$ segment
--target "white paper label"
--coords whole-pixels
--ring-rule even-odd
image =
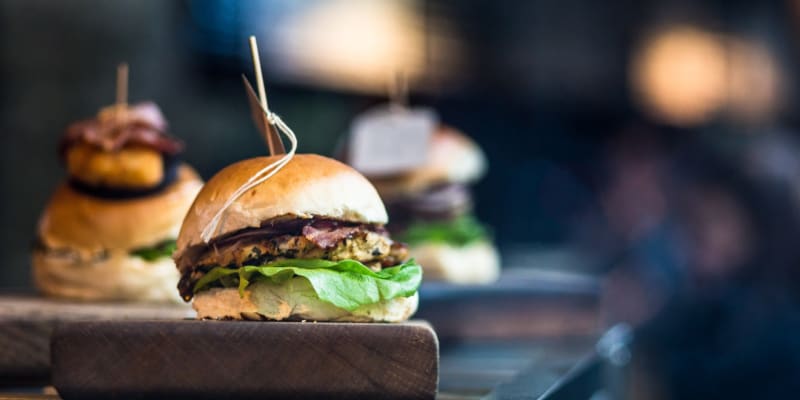
[[[438,123],[438,118],[433,110],[424,108],[412,108],[394,109],[387,105],[374,108],[358,116],[352,123],[349,151],[349,161],[354,168],[367,175],[377,176],[401,173],[419,167],[427,161],[429,144],[433,133]]]

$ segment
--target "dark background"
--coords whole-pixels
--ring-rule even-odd
[[[65,176],[56,156],[56,144],[68,122],[94,115],[99,108],[113,102],[115,65],[123,60],[130,64],[130,101],[152,100],[159,104],[171,124],[171,131],[188,142],[186,157],[206,178],[232,161],[263,154],[266,150],[250,121],[239,74],[252,71],[245,42],[254,20],[263,18],[266,26],[277,17],[271,15],[287,8],[286,2],[174,1],[0,1],[0,94],[2,133],[2,248],[6,261],[0,271],[0,286],[28,286],[28,250],[35,233],[36,220],[54,187]],[[592,2],[437,2],[407,3],[419,11],[423,25],[414,27],[420,34],[431,36],[438,25],[450,25],[450,39],[462,50],[456,65],[440,75],[455,76],[444,85],[434,72],[412,83],[412,103],[436,107],[444,121],[465,131],[483,146],[491,161],[489,175],[475,188],[479,215],[494,227],[499,242],[524,244],[557,243],[565,239],[563,220],[590,198],[587,187],[565,163],[588,164],[598,142],[612,131],[627,108],[625,85],[626,47],[631,38],[634,2],[600,6]],[[355,90],[289,76],[271,67],[270,40],[261,39],[270,102],[300,136],[300,151],[330,154],[355,114],[387,98],[381,86]],[[326,2],[310,2],[294,11],[302,13]]]
[[[483,147],[491,163],[488,175],[474,187],[478,216],[494,228],[497,241],[512,262],[516,253],[555,248],[589,247],[603,255],[590,254],[586,268],[603,271],[614,262],[614,244],[602,242],[631,221],[648,221],[647,191],[637,186],[636,171],[648,171],[643,165],[672,157],[692,146],[728,149],[759,135],[751,132],[781,132],[779,140],[793,140],[795,89],[797,12],[793,2],[704,1],[455,1],[386,1],[414,18],[398,36],[421,38],[416,49],[397,47],[398,64],[418,55],[411,80],[411,103],[434,107],[445,122],[463,130]],[[293,26],[291,22],[327,9],[326,19],[336,22],[373,4],[359,1],[314,1],[297,4],[281,1],[69,1],[0,1],[0,103],[2,107],[2,244],[7,264],[0,271],[0,286],[28,286],[28,248],[34,236],[37,217],[64,171],[55,155],[56,143],[68,122],[90,116],[113,101],[115,65],[123,60],[130,64],[130,101],[153,100],[159,104],[171,124],[171,131],[188,142],[186,157],[206,178],[230,162],[265,153],[264,145],[250,121],[239,74],[252,72],[245,38],[252,32],[260,37],[271,106],[299,133],[300,151],[331,154],[356,113],[386,100],[386,83],[380,79],[332,78],[318,69],[337,69],[317,48],[295,41],[298,33],[322,31],[316,37],[336,36],[329,26]],[[722,60],[706,60],[701,48],[700,65],[735,61],[736,51],[729,42],[744,41],[765,53],[768,64],[746,63],[745,97],[765,86],[764,79],[773,78],[774,93],[768,100],[736,107],[719,102],[699,119],[662,118],[640,99],[632,70],[638,53],[655,33],[688,27],[717,41],[723,49]],[[401,17],[390,12],[368,16],[364,34],[343,38],[355,41]],[[334,42],[332,51],[347,55],[352,42]],[[689,100],[669,100],[693,108],[691,99],[704,97],[689,91]],[[295,60],[293,53],[311,54],[312,63]],[[362,51],[354,65],[375,61]],[[693,87],[713,86],[701,75]],[[721,156],[733,164],[737,162],[738,153]],[[614,186],[617,168],[627,174]],[[628,216],[614,214],[614,207],[632,213]],[[722,80],[733,87],[731,71]],[[733,88],[715,89],[730,97]],[[618,205],[613,198],[628,199]]]
[[[724,110],[698,123],[676,124],[655,119],[644,112],[631,85],[631,65],[636,50],[652,32],[673,26],[690,26],[718,36],[746,38],[763,47],[780,70],[791,71],[796,64],[794,7],[788,2],[708,1],[704,2],[622,1],[441,1],[388,2],[404,9],[416,19],[406,29],[422,39],[421,71],[412,77],[411,103],[437,108],[443,121],[460,128],[482,145],[490,160],[490,174],[474,188],[478,215],[492,226],[504,253],[584,244],[586,226],[606,225],[602,195],[608,184],[605,167],[609,149],[619,137],[657,137],[656,148],[692,141],[694,133],[716,132],[731,119]],[[358,1],[315,1],[298,4],[280,1],[69,1],[0,1],[0,94],[2,134],[2,247],[6,262],[0,270],[0,286],[28,286],[28,249],[34,235],[37,218],[54,186],[65,176],[55,154],[56,143],[68,122],[90,116],[113,101],[115,65],[123,60],[130,64],[130,101],[153,100],[159,104],[171,124],[171,131],[188,142],[186,157],[206,178],[233,161],[265,153],[265,148],[251,124],[239,75],[251,70],[245,39],[251,32],[260,36],[270,103],[300,136],[300,151],[331,154],[355,114],[386,99],[385,82],[355,83],[326,77],[299,67],[278,43],[294,43],[280,24],[335,4],[331,19],[368,6]],[[739,130],[792,127],[795,82],[786,74],[778,83],[780,94],[768,116]],[[592,268],[604,268],[591,257]]]
[[[637,128],[664,125],[642,113],[632,89],[630,67],[635,49],[656,28],[688,24],[715,34],[745,37],[765,47],[782,70],[790,71],[796,62],[792,3],[772,2],[558,1],[442,1],[390,2],[407,8],[416,18],[410,29],[423,38],[422,72],[412,79],[411,103],[437,108],[442,120],[465,131],[482,145],[491,163],[489,175],[475,187],[478,215],[492,226],[502,249],[530,249],[575,243],[576,227],[598,210],[604,177],[602,171],[607,144]],[[115,65],[123,60],[130,64],[130,101],[150,99],[158,103],[170,122],[172,132],[189,143],[186,158],[206,178],[233,161],[265,153],[264,147],[249,118],[239,74],[251,71],[245,38],[252,32],[260,35],[271,105],[299,133],[300,151],[330,154],[355,114],[387,98],[381,82],[356,88],[310,74],[298,76],[289,56],[274,43],[284,41],[276,24],[336,2],[359,10],[360,3],[314,1],[301,4],[283,1],[242,2],[220,1],[0,1],[0,78],[2,113],[2,241],[6,264],[0,271],[0,286],[28,285],[28,248],[34,236],[36,220],[54,186],[65,176],[54,151],[65,125],[76,119],[88,117],[113,100]],[[779,82],[782,98],[767,122],[759,121],[758,127],[791,121],[795,82],[788,77]],[[666,142],[681,141],[686,129],[670,127]],[[726,118],[717,118],[689,128],[700,131]]]

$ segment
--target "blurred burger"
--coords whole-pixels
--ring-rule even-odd
[[[37,242],[33,252],[33,275],[36,286],[46,295],[83,300],[181,301],[173,290],[179,278],[171,257],[180,225],[202,183],[193,169],[178,160],[183,147],[181,142],[166,134],[166,123],[158,107],[150,102],[134,106],[118,105],[101,110],[96,118],[76,122],[68,127],[60,146],[60,154],[68,172],[68,179],[57,188],[39,221]]]
[[[408,259],[406,247],[390,238],[384,226],[387,216],[383,203],[373,186],[357,171],[337,161],[317,155],[305,154],[295,156],[273,176],[237,197],[233,194],[264,168],[279,160],[281,156],[263,157],[246,160],[230,165],[212,178],[201,191],[188,213],[181,229],[174,258],[182,276],[178,289],[186,301],[192,300],[199,318],[216,319],[289,320],[392,322],[407,320],[417,309],[417,289],[421,280],[421,267]],[[235,199],[224,211],[210,238],[202,234],[229,199]]]
[[[438,280],[462,284],[488,283],[496,280],[499,274],[499,257],[487,231],[472,214],[472,199],[468,186],[484,175],[486,168],[485,156],[474,141],[451,127],[440,126],[431,137],[427,162],[413,170],[389,177],[369,177],[386,203],[392,220],[389,229],[410,246],[410,254],[424,266],[426,280]]]

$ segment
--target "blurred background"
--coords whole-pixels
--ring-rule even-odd
[[[114,100],[115,66],[124,60],[131,65],[130,101],[153,100],[161,106],[175,135],[188,142],[186,158],[206,178],[231,162],[267,152],[251,121],[239,74],[252,71],[246,39],[252,33],[259,39],[270,104],[298,134],[301,152],[331,154],[356,114],[387,99],[387,83],[399,69],[409,75],[411,104],[435,107],[443,121],[464,131],[482,146],[491,163],[487,177],[474,187],[478,217],[491,225],[507,266],[582,273],[598,277],[602,288],[602,324],[629,322],[643,332],[638,345],[649,355],[642,368],[654,372],[633,388],[638,398],[778,397],[800,386],[800,156],[797,73],[800,56],[800,1],[681,0],[611,1],[570,0],[494,1],[469,0],[383,1],[357,0],[166,1],[146,0],[99,1],[0,0],[0,188],[0,247],[4,255],[0,288],[30,287],[28,252],[35,235],[37,218],[64,171],[56,156],[56,144],[68,122],[91,116]]]

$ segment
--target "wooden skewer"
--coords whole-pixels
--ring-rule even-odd
[[[255,36],[249,36],[249,42],[251,51],[251,55],[255,73],[256,79],[256,86],[258,91],[259,99],[261,104],[265,109],[269,110],[268,104],[266,96],[265,89],[260,61],[260,58],[258,50],[257,43]]]
[[[117,68],[117,74],[116,97],[116,105],[121,108],[127,107],[128,91],[128,63],[120,63]]]
[[[116,100],[114,108],[113,117],[118,120],[124,119],[127,110],[128,90],[128,64],[123,62],[117,66],[116,96]]]
[[[408,82],[406,74],[401,70],[397,70],[390,81],[389,88],[389,92],[390,102],[393,108],[406,108],[408,105]]]
[[[256,84],[260,103],[264,109],[269,110],[260,61],[257,43],[255,36],[250,36],[249,41],[256,80]],[[262,113],[263,122],[266,132],[262,132],[266,137],[267,144],[271,155],[285,154],[285,149],[282,142],[275,129],[264,114]]]

